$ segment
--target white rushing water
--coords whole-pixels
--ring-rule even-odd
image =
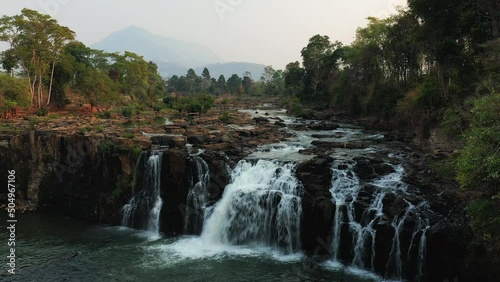
[[[291,163],[281,163],[277,161],[260,160],[254,163],[247,161],[240,161],[232,173],[232,183],[226,187],[222,198],[215,206],[211,214],[207,219],[201,236],[204,241],[212,245],[245,245],[268,246],[278,248],[286,253],[291,253],[300,249],[300,223],[302,215],[301,202],[301,188],[294,174],[295,165]]]
[[[147,231],[151,233],[155,236],[159,236],[160,222],[160,213],[163,205],[163,201],[160,195],[161,179],[161,162],[162,152],[156,151],[152,151],[144,167],[139,169],[144,169],[144,180],[142,183],[143,187],[135,187],[140,191],[132,196],[128,204],[123,207],[123,211],[122,226],[134,228],[140,226]],[[139,158],[139,161],[143,159],[145,152],[143,152]],[[144,226],[145,221],[148,224]]]
[[[353,163],[344,169],[338,169],[332,165],[332,177],[331,192],[335,206],[335,212],[332,235],[332,261],[337,262],[340,258],[340,252],[342,236],[342,226],[347,224],[349,232],[352,237],[352,251],[353,257],[351,265],[358,268],[375,270],[376,250],[376,238],[377,234],[376,225],[383,220],[389,220],[394,231],[389,258],[386,263],[387,277],[394,276],[400,280],[404,275],[403,260],[407,261],[412,251],[418,247],[417,270],[416,280],[422,280],[422,275],[426,249],[426,232],[429,228],[428,221],[421,216],[420,211],[422,206],[417,207],[405,200],[407,207],[404,215],[391,218],[384,213],[384,198],[390,193],[404,195],[407,191],[407,186],[402,180],[404,173],[404,168],[400,165],[393,166],[395,171],[379,178],[370,183],[374,187],[368,207],[363,210],[360,218],[357,204],[362,198],[361,194],[363,187],[353,170]],[[417,221],[406,259],[402,255],[401,236],[407,218],[416,214]]]

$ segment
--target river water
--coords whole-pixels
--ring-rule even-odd
[[[300,254],[283,255],[271,249],[248,246],[241,247],[206,245],[198,237],[185,237],[152,239],[151,233],[118,227],[109,227],[95,226],[73,219],[57,217],[41,214],[29,214],[19,216],[17,234],[18,245],[16,249],[18,262],[16,276],[8,276],[2,271],[1,281],[163,281],[332,281],[377,281],[376,277],[367,272],[324,264],[311,267]],[[0,253],[7,254],[6,244],[1,244]],[[1,238],[6,238],[5,226],[1,226]],[[7,222],[3,214],[0,222]]]

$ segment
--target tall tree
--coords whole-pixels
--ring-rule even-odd
[[[42,108],[43,92],[43,81],[48,71],[50,65],[52,62],[51,75],[52,79],[56,60],[59,58],[60,52],[66,43],[70,40],[74,38],[74,33],[67,28],[59,25],[56,20],[47,15],[40,14],[36,11],[28,9],[23,9],[20,15],[10,16],[5,16],[0,19],[0,40],[8,42],[12,51],[11,55],[17,58],[29,82],[29,86],[32,106],[36,102],[38,108]],[[49,97],[51,90],[49,88]]]
[[[231,94],[241,94],[242,80],[237,74],[233,74],[227,81],[227,85],[228,89]]]

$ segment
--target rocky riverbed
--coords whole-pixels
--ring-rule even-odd
[[[140,165],[143,151],[162,151],[160,196],[164,199],[160,213],[159,232],[166,234],[182,234],[186,227],[186,209],[191,188],[200,178],[195,155],[200,157],[209,169],[204,208],[212,209],[223,198],[225,189],[234,179],[230,172],[241,165],[240,160],[256,161],[260,160],[297,164],[293,171],[303,190],[293,197],[300,195],[302,217],[300,231],[300,250],[295,242],[290,250],[301,251],[319,261],[333,261],[373,271],[383,276],[414,280],[440,281],[447,279],[477,277],[477,266],[466,261],[467,251],[466,247],[471,234],[464,210],[466,200],[452,182],[441,179],[429,169],[428,164],[436,155],[417,150],[389,134],[371,130],[325,115],[324,120],[302,120],[289,117],[281,110],[256,108],[231,112],[231,122],[223,122],[212,116],[194,116],[186,119],[149,122],[147,118],[139,117],[128,120],[103,120],[88,116],[75,119],[39,121],[32,130],[4,131],[0,136],[0,170],[17,169],[20,183],[19,202],[21,211],[47,211],[102,224],[120,225],[123,217],[122,208],[139,189],[136,184],[144,173]],[[12,122],[11,126],[19,129],[31,125],[25,120]],[[269,208],[281,200],[281,196],[269,202]],[[290,210],[291,214],[299,214],[299,210]]]

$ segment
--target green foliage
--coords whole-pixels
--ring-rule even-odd
[[[475,231],[481,234],[481,239],[494,245],[498,248],[498,239],[500,235],[500,213],[498,210],[498,206],[500,205],[500,201],[497,194],[497,197],[475,199],[468,205],[467,212],[472,222]],[[495,241],[497,242],[490,242]]]
[[[47,116],[48,112],[49,111],[45,108],[40,108],[34,113],[38,116]]]
[[[34,119],[30,119],[29,122],[29,126],[31,130],[35,130],[38,123],[38,121]]]
[[[494,195],[500,191],[500,110],[500,94],[486,96],[475,101],[472,113],[472,119],[470,127],[465,136],[465,146],[461,153],[458,163],[458,179],[464,188],[477,190],[488,195]]]
[[[209,110],[214,106],[215,102],[214,98],[210,95],[204,94],[193,96],[182,96],[178,97],[168,96],[164,98],[164,102],[167,108],[174,109],[180,112],[197,113],[205,113]]]
[[[134,159],[137,159],[142,152],[144,150],[140,147],[136,146],[134,146],[131,151],[132,155]]]
[[[228,112],[227,111],[223,112],[221,115],[220,114],[218,118],[221,122],[226,123],[226,124],[231,122],[233,118],[231,114]]]
[[[126,138],[131,139],[135,138],[135,134],[132,132],[126,132],[122,134],[122,137]]]
[[[14,77],[4,74],[0,73],[0,110],[9,111],[13,109],[18,106],[24,107],[29,106],[30,101],[29,94],[29,88],[27,80]]]
[[[395,115],[395,111],[398,101],[402,98],[402,94],[398,88],[390,84],[383,84],[376,87],[374,92],[368,99],[366,112],[373,115],[381,117],[385,119],[389,119]]]
[[[101,154],[106,155],[111,155],[115,153],[116,147],[115,143],[109,140],[105,140],[97,145],[97,148]]]
[[[111,119],[112,117],[112,115],[110,111],[102,111],[104,112],[100,112],[97,116],[98,118],[105,119]]]
[[[450,137],[461,136],[468,127],[468,121],[470,118],[466,112],[460,108],[447,108],[444,112],[441,120],[441,126],[445,133]]]
[[[55,69],[49,67],[55,65],[55,62],[60,59],[62,50],[67,43],[75,38],[75,33],[68,28],[59,25],[57,21],[48,15],[40,14],[39,12],[24,8],[20,15],[8,16],[2,17],[0,21],[0,40],[9,43],[10,47],[8,51],[8,63],[4,60],[3,65],[11,71],[16,66],[21,66],[31,86],[29,90],[32,98],[35,100],[38,109],[50,103],[53,78]],[[46,98],[43,89],[44,83],[42,83],[44,79],[49,80],[48,94]]]
[[[121,115],[126,118],[131,118],[133,113],[133,108],[130,106],[126,106],[121,109]]]
[[[432,171],[438,175],[440,177],[444,179],[452,180],[456,178],[456,158],[451,157],[445,159],[432,162],[429,165]]]

